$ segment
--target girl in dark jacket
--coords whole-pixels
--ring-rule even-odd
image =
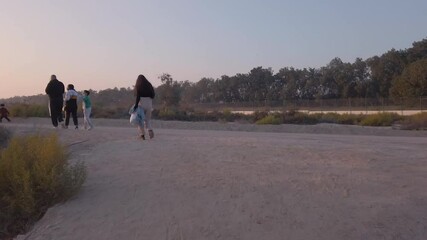
[[[145,129],[147,127],[150,139],[154,137],[154,134],[151,123],[151,116],[153,108],[152,103],[153,98],[154,100],[155,94],[154,89],[152,85],[143,75],[139,75],[136,81],[134,92],[136,98],[135,102],[134,111],[136,110],[138,106],[142,108],[144,112],[145,116],[144,121],[144,125],[138,127],[140,131],[140,137],[145,141]]]

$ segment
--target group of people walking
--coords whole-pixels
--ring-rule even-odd
[[[78,127],[78,120],[77,115],[78,103],[78,99],[82,97],[84,121],[84,128],[90,130],[94,127],[90,118],[92,107],[91,101],[89,96],[90,92],[86,90],[81,94],[76,91],[73,84],[68,84],[66,90],[62,81],[59,81],[55,75],[52,75],[50,81],[45,90],[46,93],[49,97],[49,109],[52,123],[55,129],[60,125],[64,128],[68,128],[70,119],[71,116],[76,130]],[[135,84],[134,93],[135,97],[136,97],[133,111],[137,111],[138,108],[144,112],[144,121],[138,125],[139,135],[141,139],[145,140],[145,134],[147,129],[150,139],[154,137],[154,132],[151,123],[151,114],[153,109],[153,105],[152,101],[155,96],[155,92],[151,83],[142,74],[138,76]],[[65,125],[63,122],[63,109],[65,112]]]
[[[55,75],[52,75],[50,81],[47,86],[45,90],[46,94],[49,96],[49,111],[54,128],[56,128],[61,124],[62,128],[68,128],[70,120],[70,117],[72,117],[75,129],[78,129],[78,124],[77,111],[78,107],[77,103],[79,98],[83,99],[84,129],[90,130],[94,127],[90,118],[91,112],[91,102],[89,97],[90,93],[88,90],[85,90],[82,95],[76,91],[73,84],[68,84],[66,90],[63,83],[57,79]],[[65,125],[63,122],[63,109],[65,113]]]

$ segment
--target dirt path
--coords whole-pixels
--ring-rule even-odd
[[[73,199],[61,205],[51,208],[30,233],[17,239],[166,239],[321,239],[398,239],[423,240],[427,238],[427,137],[367,136],[221,131],[158,129],[154,141],[138,141],[134,136],[134,129],[114,127],[99,127],[90,132],[69,130],[58,132],[65,142],[86,141],[71,147],[74,152],[73,159],[81,159],[87,163],[89,176],[81,192]]]

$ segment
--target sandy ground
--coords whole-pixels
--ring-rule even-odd
[[[128,127],[126,120],[95,120],[97,126],[93,131],[73,130],[51,130],[46,119],[17,120],[8,126],[18,134],[36,131],[56,131],[71,152],[72,161],[83,160],[88,168],[88,178],[80,193],[72,199],[50,209],[28,234],[17,239],[166,239],[299,239],[303,240],[360,239],[398,239],[427,240],[427,133],[393,130],[389,128],[368,128],[332,125],[300,126],[291,125],[263,127],[245,124],[155,122],[156,139],[143,141],[136,139],[136,130]]]

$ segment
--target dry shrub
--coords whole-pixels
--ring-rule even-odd
[[[275,114],[271,114],[255,122],[257,123],[255,124],[264,125],[268,124],[273,125],[279,125],[283,123],[283,120],[281,116]]]
[[[255,122],[255,123],[260,120],[268,116],[270,114],[266,111],[255,111],[251,114],[252,116],[253,122]]]
[[[338,122],[339,114],[335,113],[316,113],[311,115],[316,118],[321,123],[336,123]]]
[[[48,117],[49,115],[48,107],[47,105],[27,104],[13,104],[9,109],[11,116],[16,117],[25,117],[23,118],[30,117]]]
[[[352,114],[344,113],[346,114],[341,114],[338,116],[338,120],[337,122],[338,124],[342,124],[355,125],[360,123],[363,119],[364,115],[360,114]]]
[[[77,163],[73,165],[68,165],[64,147],[60,144],[56,135],[43,136],[41,135],[30,135],[32,136],[15,137],[11,139],[7,147],[3,149],[0,156],[0,238],[9,237],[27,231],[30,225],[43,216],[47,209],[57,203],[64,201],[77,192],[83,183],[86,177],[86,173],[85,166],[81,163]]]
[[[420,113],[410,116],[406,117],[402,122],[402,126],[401,129],[410,130],[422,130],[427,129],[427,112],[422,112],[424,113]]]
[[[290,111],[285,112],[282,114],[283,118],[283,123],[288,124],[306,124],[308,125],[313,124],[317,124],[319,121],[317,117],[316,116],[305,113],[292,110]]]
[[[402,117],[395,113],[390,113],[382,112],[384,113],[380,113],[367,115],[361,120],[360,125],[365,126],[391,126],[393,123],[398,121],[402,119]]]

